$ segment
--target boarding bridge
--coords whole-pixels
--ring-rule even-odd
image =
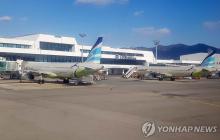
[[[133,73],[136,72],[137,68],[138,67],[132,67],[124,74],[124,78],[130,78]]]
[[[6,61],[6,59],[2,57],[0,57],[0,72],[6,72],[19,71],[19,73],[22,69],[22,64],[23,60],[11,61]]]
[[[6,58],[2,57],[0,57],[0,77],[8,78],[12,78],[12,79],[20,77],[20,76],[22,73],[22,62],[23,62],[22,60],[12,61],[7,61]]]
[[[13,71],[17,71],[17,65],[15,61],[6,61],[6,59],[2,57],[0,57],[0,71],[2,72]]]

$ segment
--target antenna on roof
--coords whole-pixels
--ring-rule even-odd
[[[160,41],[159,40],[155,40],[153,41],[155,46],[156,51],[155,56],[156,54],[156,62],[157,64],[158,52],[158,48]]]
[[[82,43],[81,56],[81,62],[83,62],[83,55],[84,51],[83,47],[83,43]],[[88,35],[84,33],[79,33],[79,35],[82,39]]]

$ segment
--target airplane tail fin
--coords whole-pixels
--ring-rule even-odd
[[[208,67],[209,68],[214,66],[215,64],[215,60],[216,62],[215,57],[212,56],[217,52],[214,50],[210,50],[208,53],[208,54],[202,62],[201,65],[203,67]]]
[[[103,39],[103,37],[99,37],[95,44],[93,46],[89,53],[89,54],[85,62],[100,63],[101,57],[101,50]]]

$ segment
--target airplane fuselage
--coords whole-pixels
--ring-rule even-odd
[[[28,62],[24,64],[23,68],[23,72],[26,73],[30,73],[37,76],[40,75],[39,70],[42,74],[43,72],[44,77],[53,78],[58,78],[63,79],[67,78],[69,79],[74,78],[78,78],[92,74],[102,68],[103,67],[99,64],[89,63],[58,63],[40,62]]]
[[[146,66],[139,68],[138,69],[139,73],[143,73],[141,74],[148,73],[158,73],[158,74],[170,77],[186,77],[191,76],[191,74],[196,70],[191,66],[172,66],[166,65],[164,66]]]

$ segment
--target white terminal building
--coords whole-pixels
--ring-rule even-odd
[[[33,35],[28,35],[10,38],[0,38],[0,57],[5,57],[9,61],[16,61],[17,59],[21,59],[25,61],[48,62],[59,62],[68,63],[81,62],[82,58],[85,60],[92,46],[88,46],[82,45],[77,43],[76,39],[72,37],[68,37],[58,36],[43,34],[31,34]],[[147,63],[155,63],[155,58],[153,52],[149,51],[145,51],[129,49],[124,49],[114,48],[106,46],[102,47],[101,63],[107,68],[111,70],[111,73],[118,73],[118,70],[127,69],[133,66],[138,65],[143,65]]]

